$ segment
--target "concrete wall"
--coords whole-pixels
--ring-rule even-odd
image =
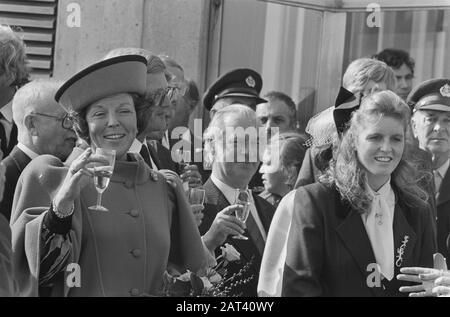
[[[58,15],[54,62],[54,78],[65,79],[86,66],[103,57],[110,49],[120,47],[141,47],[148,49],[157,54],[164,53],[172,57],[184,67],[186,76],[195,80],[200,84],[202,91],[204,87],[207,49],[207,31],[209,8],[209,0],[59,0]],[[81,27],[69,27],[67,21],[72,12],[68,12],[68,6],[74,3],[78,4],[81,10]]]

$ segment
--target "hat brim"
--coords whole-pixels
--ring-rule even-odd
[[[105,60],[92,65],[79,72],[66,81],[56,94],[54,99],[67,111],[72,111],[79,112],[87,106],[100,99],[120,93],[136,93],[144,96],[146,89],[147,62],[144,57],[137,55],[124,55]]]
[[[431,104],[433,105],[428,105],[422,106],[418,108],[414,109],[417,111],[418,110],[430,110],[439,111],[448,112],[450,111],[450,107],[448,105],[438,104]]]

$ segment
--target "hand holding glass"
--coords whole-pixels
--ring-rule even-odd
[[[114,169],[116,152],[117,151],[103,148],[97,148],[95,154],[101,156],[106,159],[110,163],[107,165],[99,163],[95,163],[93,168],[94,178],[94,184],[98,193],[97,200],[97,205],[88,207],[90,210],[99,211],[108,211],[108,209],[101,205],[101,201],[102,195],[108,186]]]

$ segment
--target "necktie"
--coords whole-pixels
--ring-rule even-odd
[[[438,195],[442,181],[442,178],[438,170],[433,170],[435,185],[436,196]]]
[[[393,199],[395,204],[395,198],[391,188],[389,186],[389,192],[383,195],[379,193],[375,193],[372,203],[372,209],[367,218],[365,225],[368,236],[371,243],[377,264],[380,266],[380,270],[384,277],[391,281],[394,276],[394,252],[393,229],[393,219],[392,215],[389,211],[389,206],[387,202]]]
[[[239,192],[239,199],[250,203],[250,211],[246,223],[248,234],[252,240],[259,252],[262,257],[262,255],[264,250],[265,242],[263,238],[259,228],[253,215],[254,213],[258,214],[256,208],[254,204],[250,198],[251,193],[247,192]]]

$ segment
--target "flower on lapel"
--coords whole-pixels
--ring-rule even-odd
[[[403,238],[402,245],[398,248],[397,249],[397,255],[396,257],[397,259],[395,263],[397,267],[401,267],[403,260],[403,255],[407,244],[409,240],[409,236],[407,235],[405,235],[404,240]]]
[[[227,243],[224,246],[220,247],[222,252],[221,257],[225,259],[226,261],[231,262],[240,260],[240,253],[231,245]]]

